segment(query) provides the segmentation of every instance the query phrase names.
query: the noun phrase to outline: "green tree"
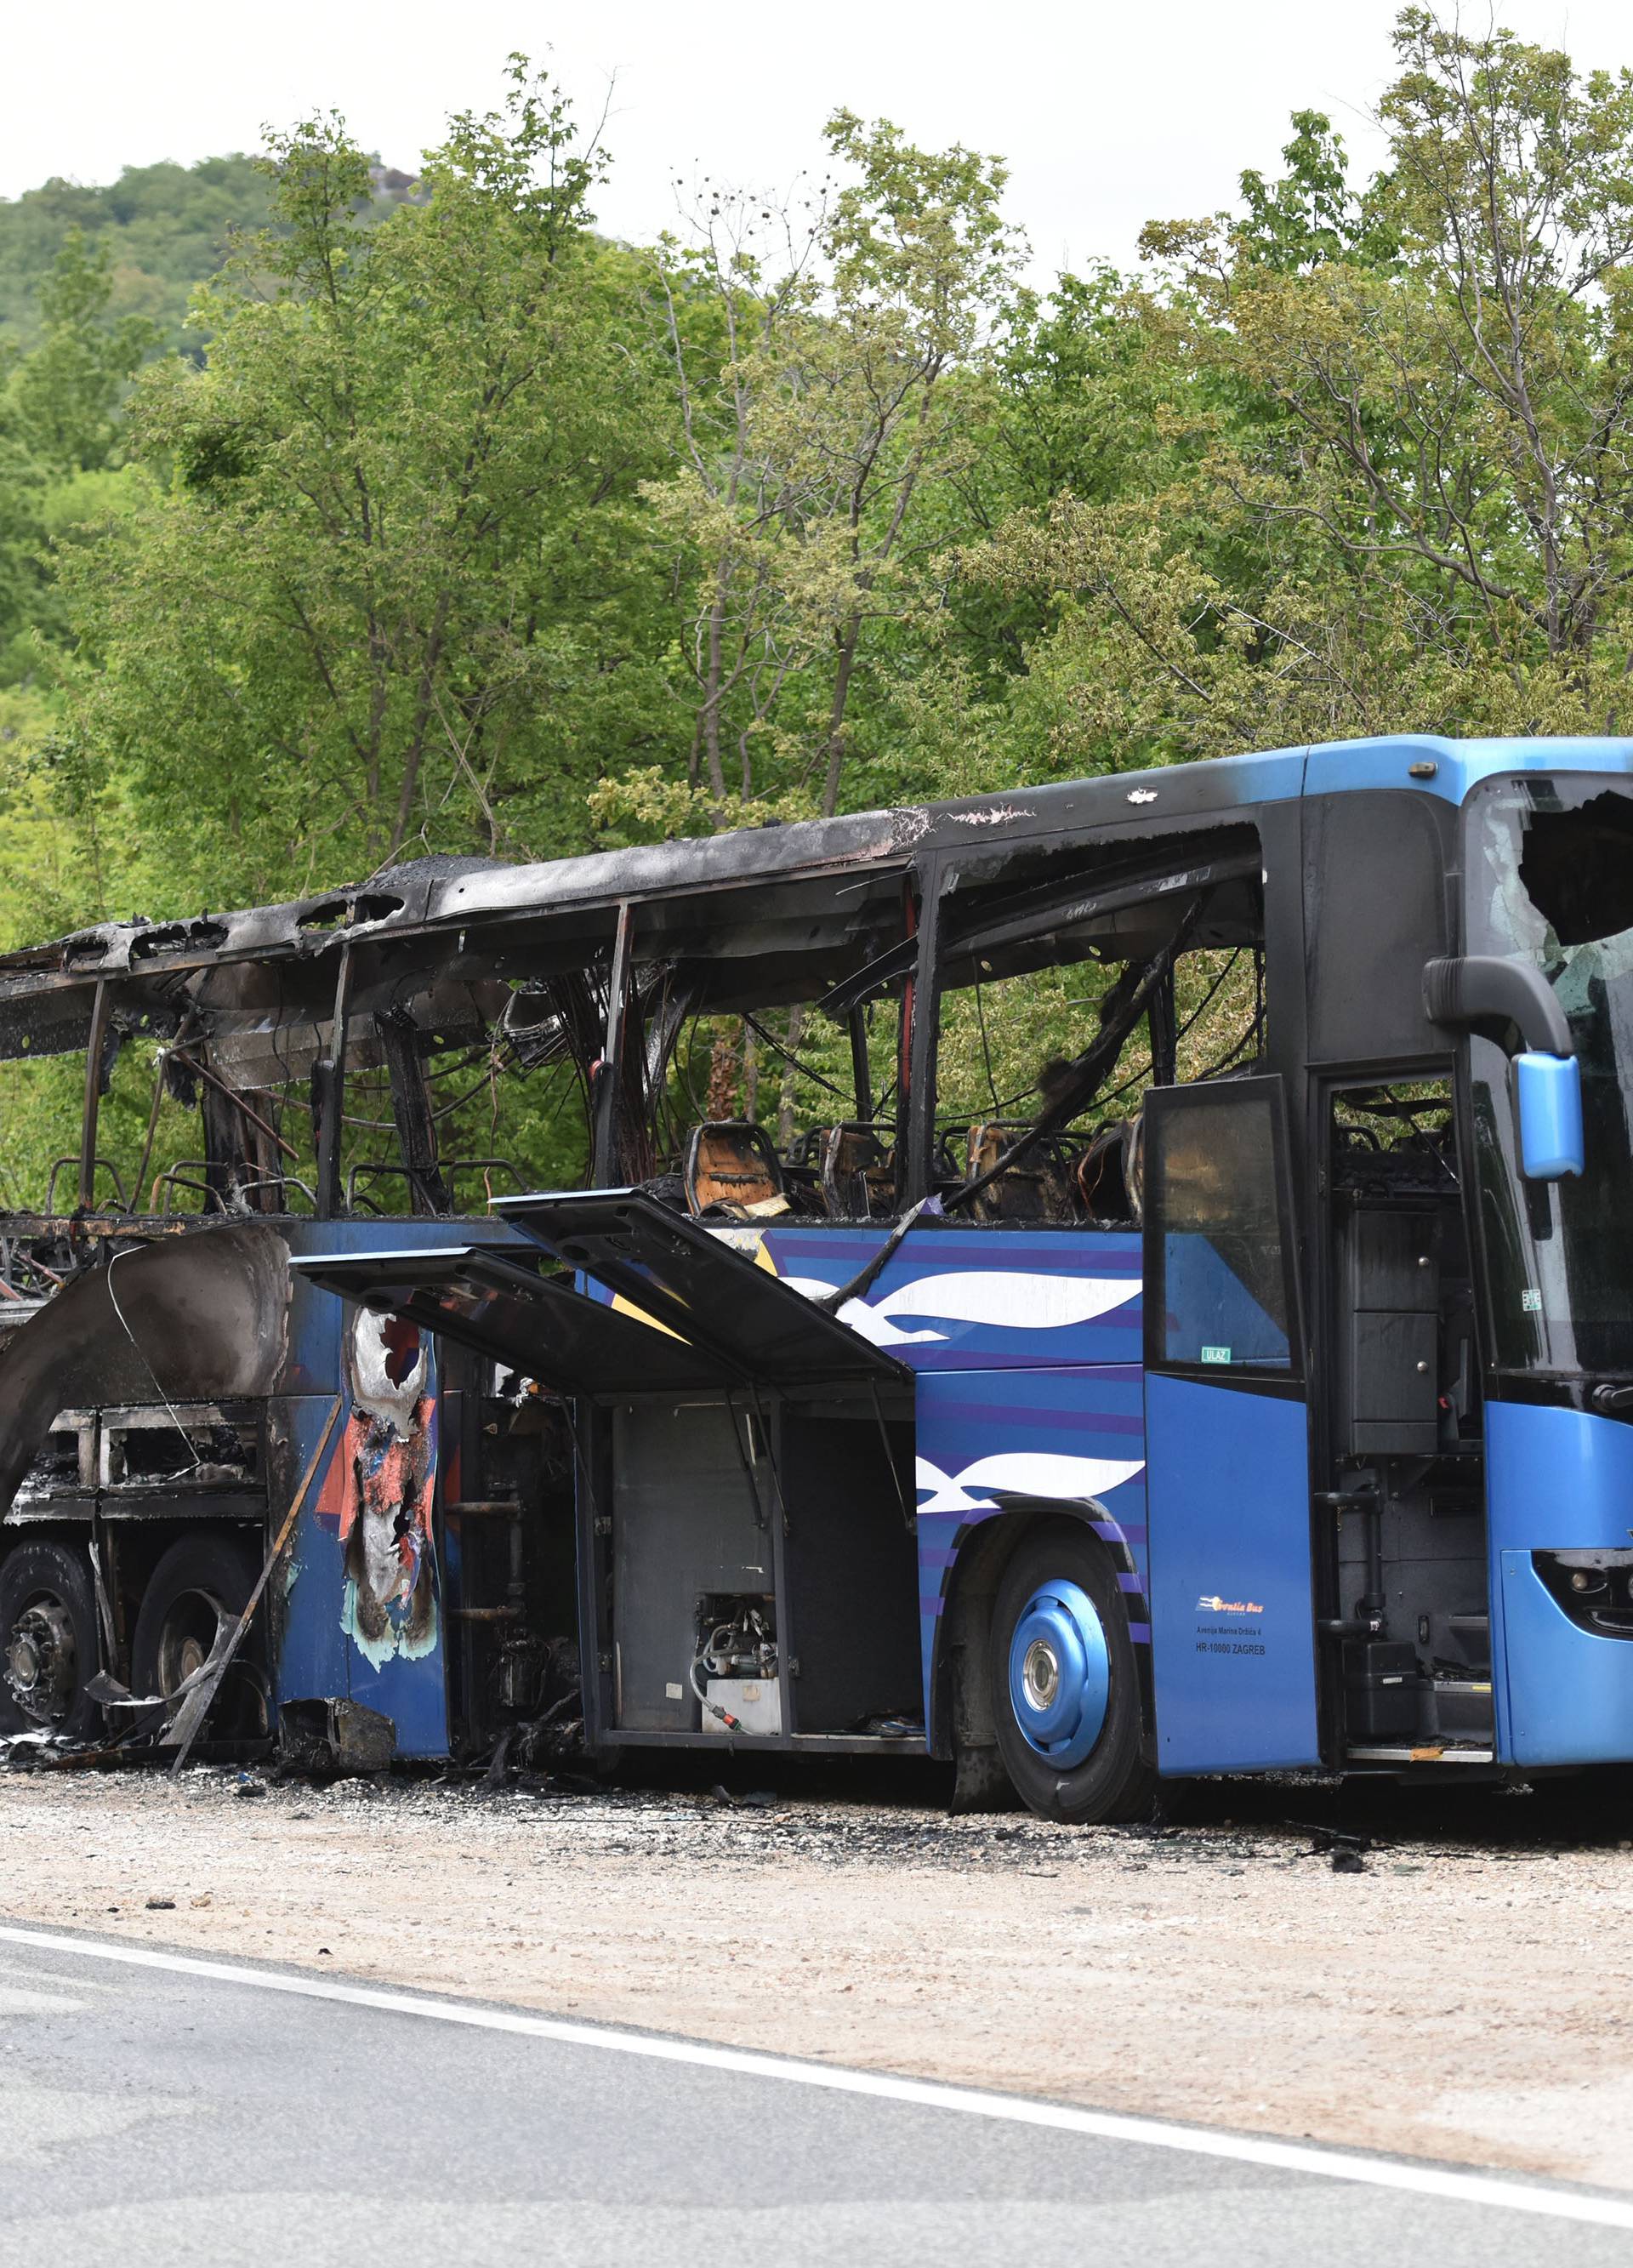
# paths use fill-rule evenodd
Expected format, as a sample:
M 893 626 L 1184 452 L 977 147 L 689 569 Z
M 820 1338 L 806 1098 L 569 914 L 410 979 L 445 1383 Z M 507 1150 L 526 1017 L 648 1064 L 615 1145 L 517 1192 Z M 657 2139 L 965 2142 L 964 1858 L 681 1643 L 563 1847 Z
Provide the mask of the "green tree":
M 70 231 L 40 293 L 40 342 L 18 363 L 10 390 L 19 426 L 38 460 L 57 475 L 103 468 L 113 461 L 119 444 L 119 410 L 130 379 L 158 341 L 157 328 L 139 314 L 108 320 L 112 261 L 106 245 L 93 247 L 77 227 Z
M 423 172 L 426 196 L 374 226 L 365 214 L 370 165 L 335 121 L 312 122 L 273 147 L 275 231 L 244 244 L 195 307 L 212 340 L 205 368 L 175 357 L 149 370 L 132 410 L 132 449 L 168 482 L 162 496 L 77 563 L 71 577 L 85 654 L 72 733 L 81 767 L 164 853 L 158 888 L 283 895 L 324 871 L 364 870 L 428 847 L 541 855 L 583 844 L 587 792 L 609 758 L 658 739 L 671 720 L 648 616 L 653 602 L 636 484 L 663 463 L 663 431 L 630 331 L 635 287 L 629 258 L 592 235 L 588 207 L 602 160 L 576 136 L 566 102 L 517 60 L 504 114 L 457 118 Z
M 1382 183 L 1369 196 L 1358 194 L 1350 180 L 1344 144 L 1325 114 L 1306 109 L 1292 114 L 1293 136 L 1281 152 L 1287 172 L 1272 184 L 1256 169 L 1245 170 L 1239 180 L 1244 212 L 1231 232 L 1238 257 L 1283 272 L 1306 272 L 1338 261 L 1378 266 L 1392 259 L 1398 248 L 1380 209 Z
M 54 569 L 52 547 L 84 522 L 104 519 L 115 494 L 106 475 L 119 469 L 121 409 L 132 374 L 154 342 L 153 328 L 140 318 L 110 320 L 108 258 L 71 229 L 40 289 L 41 327 L 37 344 L 26 354 L 0 352 L 0 685 L 15 685 L 39 672 L 42 641 L 60 640 L 64 627 Z
M 0 685 L 11 684 L 27 674 L 34 658 L 30 633 L 46 602 L 48 571 L 44 556 L 43 501 L 48 481 L 47 469 L 30 448 L 21 422 L 5 394 L 0 392 Z
M 666 233 L 652 250 L 649 296 L 672 375 L 681 451 L 679 468 L 648 489 L 659 524 L 676 546 L 674 578 L 691 721 L 684 793 L 658 765 L 600 799 L 606 815 L 682 822 L 700 812 L 721 824 L 776 793 L 778 712 L 789 681 L 813 661 L 812 633 L 791 590 L 801 527 L 798 471 L 781 438 L 784 398 L 798 387 L 802 351 L 816 322 L 820 213 L 720 190 L 705 180 L 695 201 L 687 241 Z
M 1166 482 L 1103 505 L 1068 497 L 1011 521 L 973 569 L 1006 593 L 1048 591 L 1062 599 L 1061 628 L 1031 652 L 1032 699 L 1042 688 L 1053 732 L 1076 760 L 1143 761 L 1402 726 L 1503 732 L 1615 730 L 1629 649 L 1629 254 L 1633 248 L 1633 74 L 1577 74 L 1568 58 L 1497 32 L 1475 39 L 1409 8 L 1395 27 L 1399 74 L 1381 107 L 1390 142 L 1386 169 L 1363 193 L 1350 192 L 1325 122 L 1301 114 L 1284 182 L 1245 179 L 1246 217 L 1151 229 L 1146 245 L 1169 274 L 1140 304 L 1176 375 L 1166 428 L 1186 442 Z
M 991 358 L 991 334 L 1012 284 L 1019 241 L 1001 215 L 1004 167 L 960 146 L 927 152 L 890 124 L 836 112 L 826 131 L 844 180 L 800 215 L 703 187 L 688 245 L 666 238 L 653 254 L 654 282 L 684 442 L 679 470 L 649 492 L 674 544 L 695 718 L 686 789 L 651 766 L 599 798 L 602 815 L 666 825 L 733 822 L 753 804 L 827 812 L 870 792 L 864 774 L 885 746 L 894 675 L 940 597 L 934 563 L 959 475 L 970 462 Z

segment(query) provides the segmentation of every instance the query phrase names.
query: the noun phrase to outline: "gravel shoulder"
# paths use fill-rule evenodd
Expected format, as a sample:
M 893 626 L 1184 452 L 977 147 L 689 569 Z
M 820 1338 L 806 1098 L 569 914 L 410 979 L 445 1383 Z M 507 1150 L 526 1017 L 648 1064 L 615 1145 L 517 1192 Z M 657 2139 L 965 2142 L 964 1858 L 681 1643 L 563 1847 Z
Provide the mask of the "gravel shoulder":
M 0 1913 L 13 1922 L 93 1930 L 195 1952 L 253 1957 L 769 2050 L 1249 2130 L 1633 2187 L 1633 1838 L 1546 1833 L 1526 1795 L 1374 1795 L 1365 1809 L 1327 1789 L 1211 1788 L 1195 1824 L 1159 1829 L 1063 1830 L 1026 1817 L 952 1819 L 929 1803 L 754 1791 L 602 1790 L 408 1779 L 271 1784 L 203 1766 L 174 1781 L 153 1772 L 0 1774 Z M 1371 1839 L 1359 1872 L 1313 1846 L 1341 1825 Z

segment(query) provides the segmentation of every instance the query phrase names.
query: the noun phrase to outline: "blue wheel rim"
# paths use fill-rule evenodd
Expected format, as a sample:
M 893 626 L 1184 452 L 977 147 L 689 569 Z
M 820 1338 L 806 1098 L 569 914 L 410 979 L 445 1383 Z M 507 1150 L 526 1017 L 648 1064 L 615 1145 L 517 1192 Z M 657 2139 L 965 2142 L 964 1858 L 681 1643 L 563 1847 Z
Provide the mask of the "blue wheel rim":
M 1069 1770 L 1087 1759 L 1104 1729 L 1109 1695 L 1109 1657 L 1101 1616 L 1082 1587 L 1070 1581 L 1042 1583 L 1033 1591 L 1016 1621 L 1009 1654 L 1009 1695 L 1016 1724 L 1030 1747 L 1056 1767 Z

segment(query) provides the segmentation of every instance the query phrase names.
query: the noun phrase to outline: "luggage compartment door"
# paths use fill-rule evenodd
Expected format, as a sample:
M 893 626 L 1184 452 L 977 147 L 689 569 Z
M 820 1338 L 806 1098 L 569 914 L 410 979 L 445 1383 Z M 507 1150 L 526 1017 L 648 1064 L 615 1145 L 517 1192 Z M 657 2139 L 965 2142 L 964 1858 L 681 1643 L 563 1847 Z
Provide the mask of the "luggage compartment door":
M 497 1201 L 495 1211 L 556 1256 L 715 1357 L 729 1373 L 784 1390 L 842 1381 L 910 1386 L 912 1375 L 900 1362 L 695 1220 L 666 1208 L 638 1189 L 613 1189 L 515 1197 Z
M 426 1247 L 385 1253 L 315 1255 L 292 1259 L 292 1270 L 345 1298 L 403 1317 L 428 1332 L 443 1334 L 566 1395 L 602 1397 L 645 1391 L 689 1391 L 730 1384 L 732 1376 L 717 1360 L 657 1324 L 586 1298 L 561 1278 L 541 1273 L 515 1247 Z

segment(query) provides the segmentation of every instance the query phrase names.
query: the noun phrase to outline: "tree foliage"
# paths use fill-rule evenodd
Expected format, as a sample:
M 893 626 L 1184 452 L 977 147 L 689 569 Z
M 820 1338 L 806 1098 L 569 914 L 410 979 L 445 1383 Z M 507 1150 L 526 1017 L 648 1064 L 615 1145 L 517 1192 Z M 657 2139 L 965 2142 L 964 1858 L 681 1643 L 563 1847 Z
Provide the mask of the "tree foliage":
M 975 394 L 989 367 L 989 337 L 1012 289 L 1019 244 L 999 210 L 1004 168 L 962 148 L 925 152 L 890 124 L 837 112 L 828 125 L 828 148 L 849 178 L 832 194 L 780 207 L 702 183 L 687 241 L 666 237 L 653 254 L 651 292 L 670 364 L 680 463 L 647 497 L 676 546 L 676 586 L 695 702 L 686 806 L 715 821 L 736 820 L 754 804 L 834 813 L 856 771 L 877 754 L 901 631 L 921 628 L 938 603 L 940 580 L 933 541 L 941 497 L 971 460 Z M 656 766 L 602 792 L 598 810 L 641 816 L 662 807 L 666 774 Z
M 74 733 L 112 796 L 135 803 L 164 837 L 202 833 L 210 869 L 251 895 L 303 887 L 320 870 L 371 869 L 429 846 L 539 856 L 582 845 L 585 794 L 607 752 L 649 734 L 661 681 L 646 649 L 644 569 L 630 519 L 636 482 L 658 465 L 643 373 L 620 335 L 632 286 L 628 259 L 590 236 L 585 209 L 598 161 L 576 142 L 566 104 L 518 70 L 504 116 L 458 118 L 424 168 L 430 197 L 373 226 L 357 217 L 367 162 L 335 121 L 313 122 L 275 148 L 276 231 L 246 241 L 196 305 L 215 341 L 203 369 L 176 357 L 149 370 L 130 409 L 134 447 L 166 481 L 150 512 L 71 571 L 76 602 L 91 638 Z
M 701 179 L 656 244 L 614 244 L 594 225 L 606 151 L 519 59 L 498 114 L 458 117 L 415 175 L 386 177 L 331 118 L 274 141 L 253 181 L 237 160 L 85 192 L 58 183 L 0 210 L 0 311 L 24 243 L 43 283 L 0 372 L 0 831 L 16 852 L 4 928 L 293 892 L 429 849 L 538 856 L 639 837 L 1386 729 L 1523 733 L 1619 730 L 1633 673 L 1629 321 L 1633 274 L 1633 76 L 1592 72 L 1497 28 L 1475 35 L 1411 6 L 1397 20 L 1381 169 L 1363 181 L 1321 113 L 1296 112 L 1280 172 L 1245 171 L 1233 211 L 1149 228 L 1137 275 L 1096 268 L 1025 287 L 999 160 L 840 111 L 828 123 L 830 178 L 776 200 Z M 201 277 L 181 352 L 126 270 L 166 195 Z M 227 207 L 247 221 L 221 265 L 211 236 Z
M 1473 38 L 1409 8 L 1395 27 L 1399 75 L 1382 104 L 1389 161 L 1362 192 L 1350 187 L 1341 142 L 1318 114 L 1300 114 L 1282 181 L 1244 176 L 1244 213 L 1148 230 L 1145 246 L 1165 273 L 1125 298 L 1121 317 L 1156 361 L 1171 465 L 1144 494 L 1100 503 L 1067 493 L 1011 519 L 968 569 L 1004 590 L 1064 593 L 1060 628 L 1031 655 L 1033 676 L 1057 688 L 1048 712 L 1070 759 L 1173 757 L 1402 727 L 1514 733 L 1617 730 L 1629 655 L 1629 199 L 1633 194 L 1633 74 L 1578 76 L 1567 58 L 1496 31 Z

